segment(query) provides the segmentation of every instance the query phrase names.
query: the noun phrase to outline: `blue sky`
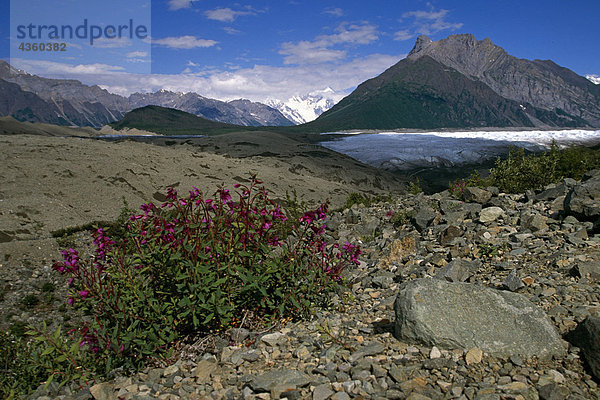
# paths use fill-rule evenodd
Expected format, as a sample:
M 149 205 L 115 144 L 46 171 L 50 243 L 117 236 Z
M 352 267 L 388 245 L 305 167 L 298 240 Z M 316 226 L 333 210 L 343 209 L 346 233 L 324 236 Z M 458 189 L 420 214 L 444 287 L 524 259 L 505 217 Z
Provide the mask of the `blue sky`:
M 98 84 L 113 92 L 121 94 L 162 89 L 197 92 L 205 96 L 228 100 L 241 97 L 261 101 L 271 98 L 283 100 L 330 86 L 341 96 L 348 93 L 359 83 L 378 74 L 401 59 L 411 50 L 418 35 L 425 34 L 435 41 L 459 33 L 473 33 L 478 40 L 488 37 L 515 57 L 533 59 L 549 59 L 582 75 L 593 74 L 600 75 L 600 0 L 550 1 L 529 0 L 509 1 L 358 1 L 272 1 L 230 2 L 203 0 L 14 0 L 11 10 L 8 0 L 3 0 L 0 12 L 0 57 L 25 70 L 42 76 L 79 79 L 87 84 Z M 31 23 L 39 25 L 81 24 L 84 19 L 103 27 L 133 21 L 148 28 L 148 38 L 102 38 L 89 46 L 89 38 L 65 40 L 69 52 L 23 52 L 14 47 L 26 40 L 16 38 L 16 25 Z

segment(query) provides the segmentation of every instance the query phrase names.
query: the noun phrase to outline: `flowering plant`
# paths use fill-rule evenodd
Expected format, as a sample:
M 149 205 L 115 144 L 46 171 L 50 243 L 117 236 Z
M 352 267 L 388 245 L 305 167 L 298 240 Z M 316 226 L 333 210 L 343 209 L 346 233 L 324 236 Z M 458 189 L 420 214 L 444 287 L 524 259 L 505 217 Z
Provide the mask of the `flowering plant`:
M 149 358 L 164 355 L 173 342 L 187 335 L 229 328 L 240 321 L 236 317 L 247 311 L 262 317 L 301 317 L 307 315 L 314 304 L 327 299 L 327 294 L 335 288 L 345 267 L 357 261 L 361 249 L 349 243 L 328 245 L 324 238 L 324 225 L 328 204 L 324 203 L 315 210 L 305 212 L 296 221 L 288 221 L 288 216 L 272 199 L 254 176 L 248 186 L 236 184 L 234 193 L 224 188 L 217 190 L 212 198 L 205 198 L 196 187 L 185 197 L 180 196 L 175 189 L 169 188 L 164 205 L 142 204 L 140 213 L 131 216 L 122 240 L 112 240 L 101 227 L 93 233 L 95 250 L 91 259 L 84 259 L 73 249 L 63 251 L 63 260 L 54 264 L 53 268 L 61 273 L 70 275 L 68 302 L 92 317 L 85 325 L 72 332 L 79 336 L 80 346 L 86 346 L 93 353 L 130 366 L 140 366 Z

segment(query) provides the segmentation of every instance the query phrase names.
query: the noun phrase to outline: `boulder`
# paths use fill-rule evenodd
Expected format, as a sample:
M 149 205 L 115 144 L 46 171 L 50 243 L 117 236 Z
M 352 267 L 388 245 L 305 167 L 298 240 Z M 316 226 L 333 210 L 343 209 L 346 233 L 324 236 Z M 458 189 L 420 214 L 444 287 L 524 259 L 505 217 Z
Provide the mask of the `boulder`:
M 563 355 L 565 351 L 561 339 L 552 323 L 543 311 L 520 294 L 492 289 L 478 285 L 463 283 L 452 283 L 436 279 L 418 279 L 401 284 L 395 303 L 395 335 L 399 340 L 447 348 L 459 348 L 464 349 L 479 348 L 492 355 L 505 356 L 518 355 L 528 357 L 537 356 L 543 358 Z
M 569 271 L 572 276 L 589 278 L 589 279 L 597 281 L 600 280 L 600 261 L 594 260 L 593 261 L 581 262 L 578 263 Z
M 470 261 L 460 258 L 458 258 L 453 260 L 444 267 L 435 275 L 435 279 L 445 280 L 449 282 L 463 282 L 473 275 L 474 267 Z
M 567 192 L 567 185 L 563 182 L 557 185 L 551 185 L 547 186 L 544 190 L 539 193 L 535 195 L 535 201 L 548 201 L 553 200 L 565 195 Z
M 502 208 L 494 206 L 492 207 L 488 207 L 481 210 L 479 214 L 479 220 L 480 222 L 485 224 L 486 223 L 492 222 L 496 220 L 505 214 Z
M 600 170 L 595 170 L 587 173 L 584 177 L 585 180 L 576 185 L 570 190 L 565 199 L 565 210 L 567 214 L 575 216 L 581 220 L 597 221 L 600 217 Z
M 464 200 L 468 202 L 472 202 L 482 204 L 486 204 L 491 198 L 493 194 L 488 191 L 480 188 L 474 187 L 466 187 L 463 193 Z
M 436 212 L 430 207 L 422 207 L 417 213 L 412 220 L 413 225 L 421 232 L 429 226 L 436 217 Z
M 253 376 L 249 382 L 249 386 L 256 392 L 268 392 L 277 385 L 283 384 L 292 385 L 298 387 L 302 387 L 307 385 L 311 382 L 309 376 L 302 372 L 296 370 L 284 369 L 280 369 L 278 370 L 271 370 L 258 375 Z
M 594 375 L 596 379 L 600 379 L 600 317 L 591 316 L 578 325 L 576 329 L 567 335 L 567 340 L 576 346 L 580 348 L 585 360 L 590 368 L 590 372 Z
M 527 229 L 533 232 L 544 231 L 548 229 L 548 225 L 547 224 L 548 218 L 542 215 L 535 213 L 523 213 L 521 216 L 521 224 L 522 228 Z
M 452 243 L 454 239 L 463 235 L 463 230 L 458 227 L 454 225 L 450 225 L 440 232 L 439 237 L 439 242 L 442 246 L 446 246 Z

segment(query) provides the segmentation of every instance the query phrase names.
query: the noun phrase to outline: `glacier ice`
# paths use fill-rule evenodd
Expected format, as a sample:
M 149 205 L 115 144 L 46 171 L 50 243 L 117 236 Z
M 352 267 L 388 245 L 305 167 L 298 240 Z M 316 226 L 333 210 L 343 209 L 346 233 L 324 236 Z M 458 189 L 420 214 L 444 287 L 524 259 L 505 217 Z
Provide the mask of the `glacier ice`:
M 437 131 L 425 132 L 383 132 L 373 133 L 361 132 L 320 143 L 325 147 L 352 157 L 364 163 L 380 168 L 394 170 L 405 170 L 422 167 L 447 166 L 459 166 L 465 164 L 485 162 L 507 153 L 510 147 L 522 147 L 531 151 L 539 151 L 548 149 L 554 140 L 560 146 L 567 146 L 571 144 L 590 145 L 600 143 L 600 130 L 569 129 L 569 130 L 469 131 L 441 132 Z M 326 134 L 341 134 L 344 132 L 330 132 Z

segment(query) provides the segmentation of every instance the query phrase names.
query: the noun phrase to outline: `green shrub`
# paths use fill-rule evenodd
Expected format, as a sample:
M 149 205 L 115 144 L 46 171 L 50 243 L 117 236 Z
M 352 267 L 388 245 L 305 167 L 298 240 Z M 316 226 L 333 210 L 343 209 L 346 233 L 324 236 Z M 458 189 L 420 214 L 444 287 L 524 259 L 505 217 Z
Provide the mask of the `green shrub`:
M 39 304 L 40 300 L 39 299 L 36 295 L 32 294 L 28 294 L 21 300 L 21 304 L 27 309 L 32 309 Z
M 344 205 L 340 211 L 351 208 L 354 204 L 361 205 L 365 207 L 369 207 L 374 204 L 380 202 L 392 202 L 391 196 L 387 195 L 378 195 L 370 196 L 355 192 L 351 192 L 348 196 Z
M 22 397 L 28 393 L 33 386 L 37 386 L 46 376 L 44 371 L 31 363 L 31 359 L 32 347 L 24 338 L 16 336 L 10 332 L 0 330 L 0 371 L 0 398 L 5 399 L 12 399 Z
M 416 195 L 423 192 L 422 188 L 421 187 L 421 183 L 419 178 L 418 177 L 415 181 L 411 181 L 409 184 L 409 188 L 408 190 L 410 194 Z
M 475 187 L 484 188 L 492 185 L 492 181 L 489 178 L 485 179 L 481 178 L 479 172 L 475 171 L 469 178 L 465 179 L 458 179 L 453 182 L 449 184 L 449 191 L 451 195 L 455 198 L 459 200 L 463 200 L 464 190 L 468 187 Z
M 89 260 L 80 259 L 77 251 L 70 249 L 63 252 L 64 261 L 55 263 L 54 269 L 72 277 L 67 302 L 92 317 L 74 331 L 79 343 L 89 350 L 92 358 L 107 371 L 117 366 L 136 368 L 143 366 L 149 360 L 159 360 L 169 356 L 170 345 L 186 336 L 222 330 L 239 325 L 242 316 L 249 313 L 262 320 L 285 317 L 298 318 L 307 316 L 314 305 L 328 302 L 328 292 L 336 289 L 342 271 L 347 265 L 358 262 L 359 248 L 350 244 L 327 246 L 323 238 L 324 228 L 320 222 L 326 217 L 327 203 L 312 211 L 305 212 L 287 228 L 287 214 L 269 198 L 265 189 L 256 187 L 260 182 L 254 178 L 249 186 L 236 185 L 235 203 L 229 190 L 219 188 L 214 199 L 205 198 L 196 188 L 186 197 L 180 197 L 174 189 L 169 189 L 166 202 L 160 206 L 149 203 L 141 206 L 143 213 L 130 216 L 121 240 L 113 240 L 101 227 L 94 232 L 95 256 Z M 289 231 L 287 238 L 280 235 Z
M 599 151 L 587 148 L 571 146 L 560 151 L 556 143 L 552 143 L 550 150 L 539 154 L 526 154 L 524 149 L 520 148 L 510 150 L 508 158 L 504 160 L 498 159 L 495 166 L 490 172 L 490 180 L 493 185 L 499 187 L 502 191 L 510 193 L 520 193 L 532 189 L 540 189 L 551 183 L 556 183 L 566 178 L 580 179 L 586 171 L 600 167 L 600 156 Z

